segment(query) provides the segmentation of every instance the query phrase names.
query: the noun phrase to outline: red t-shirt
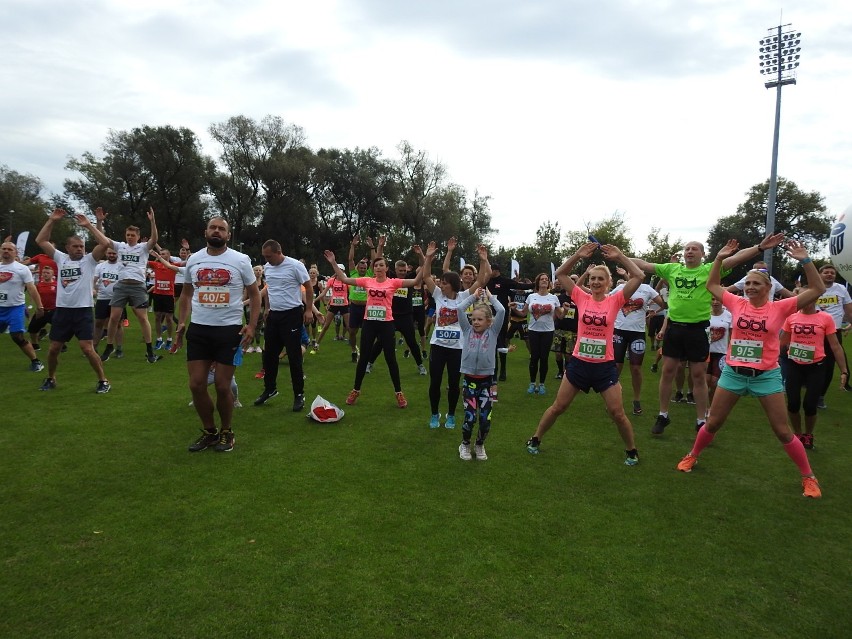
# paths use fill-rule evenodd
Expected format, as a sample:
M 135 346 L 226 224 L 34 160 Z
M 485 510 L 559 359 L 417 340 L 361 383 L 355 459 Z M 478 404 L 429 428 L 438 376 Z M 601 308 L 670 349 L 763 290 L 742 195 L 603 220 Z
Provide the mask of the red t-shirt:
M 723 304 L 731 313 L 733 318 L 726 362 L 734 367 L 740 365 L 761 370 L 771 370 L 778 367 L 778 358 L 780 350 L 779 334 L 786 318 L 796 312 L 798 302 L 796 297 L 787 298 L 776 302 L 769 301 L 760 307 L 752 306 L 748 299 L 725 292 L 722 299 Z
M 800 311 L 788 317 L 784 323 L 783 330 L 790 335 L 790 342 L 788 352 L 788 358 L 799 364 L 813 364 L 822 361 L 825 356 L 824 340 L 825 336 L 836 333 L 835 323 L 831 315 L 825 312 L 819 311 L 807 314 Z
M 45 311 L 54 310 L 56 307 L 57 281 L 55 278 L 50 282 L 39 281 L 36 287 L 38 291 Z
M 626 301 L 622 291 L 618 291 L 598 302 L 588 293 L 578 286 L 572 289 L 571 298 L 577 306 L 578 330 L 573 356 L 588 362 L 597 363 L 614 360 L 613 339 L 615 319 Z
M 174 297 L 174 286 L 177 273 L 159 262 L 149 261 L 148 266 L 153 270 L 155 278 L 154 287 L 152 293 L 156 295 L 170 296 Z
M 396 278 L 388 278 L 379 283 L 375 278 L 360 277 L 355 279 L 356 285 L 366 289 L 367 293 L 367 302 L 364 316 L 364 320 L 387 321 L 393 321 L 392 302 L 396 289 L 402 285 L 402 279 Z
M 38 254 L 29 258 L 29 264 L 37 266 L 37 272 L 39 275 L 44 267 L 49 266 L 53 269 L 55 277 L 58 273 L 56 261 L 44 254 Z

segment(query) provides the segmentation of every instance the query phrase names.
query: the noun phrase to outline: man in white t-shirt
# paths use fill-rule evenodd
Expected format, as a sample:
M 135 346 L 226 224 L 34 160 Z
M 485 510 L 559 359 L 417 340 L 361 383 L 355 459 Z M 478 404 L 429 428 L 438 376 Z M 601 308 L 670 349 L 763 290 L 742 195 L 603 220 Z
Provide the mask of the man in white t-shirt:
M 233 450 L 235 440 L 232 428 L 234 398 L 231 388 L 231 381 L 243 349 L 251 346 L 260 311 L 260 294 L 249 256 L 228 248 L 227 243 L 231 236 L 228 222 L 223 217 L 213 217 L 208 222 L 205 234 L 207 247 L 192 254 L 186 263 L 183 286 L 179 306 L 179 317 L 174 350 L 181 348 L 185 332 L 187 347 L 187 365 L 193 404 L 202 424 L 202 435 L 188 447 L 190 452 L 199 452 L 213 446 L 217 452 L 229 452 Z M 214 383 L 216 394 L 216 408 L 220 416 L 221 428 L 216 428 L 213 402 L 208 392 L 208 372 L 215 361 Z M 250 312 L 248 322 L 243 326 L 243 291 L 248 295 Z M 186 326 L 191 310 L 191 323 Z
M 786 298 L 793 297 L 794 293 L 784 287 L 784 285 L 771 275 L 769 275 L 772 288 L 770 300 L 775 297 Z M 728 292 L 742 294 L 745 286 L 746 277 L 744 277 L 732 285 L 727 287 Z M 753 264 L 752 269 L 768 273 L 768 266 L 766 262 L 762 261 L 758 261 Z
M 36 238 L 36 242 L 48 256 L 55 260 L 57 267 L 57 289 L 56 306 L 49 336 L 50 344 L 48 356 L 48 375 L 39 390 L 48 391 L 56 388 L 56 371 L 62 346 L 76 336 L 81 350 L 99 379 L 95 392 L 102 394 L 110 391 L 110 384 L 104 375 L 102 363 L 93 346 L 94 323 L 92 310 L 93 306 L 92 283 L 99 259 L 103 258 L 107 247 L 106 243 L 99 243 L 90 254 L 85 254 L 85 244 L 81 237 L 74 235 L 68 238 L 65 245 L 67 254 L 55 248 L 50 239 L 53 226 L 68 215 L 63 209 L 55 209 Z M 78 214 L 75 219 L 78 224 L 94 235 L 95 228 L 86 216 Z
M 822 311 L 829 313 L 834 321 L 837 330 L 836 335 L 842 348 L 843 333 L 840 329 L 844 322 L 852 321 L 852 298 L 845 286 L 836 282 L 837 269 L 831 264 L 827 264 L 820 267 L 819 272 L 822 280 L 826 287 L 825 291 L 816 302 L 816 307 Z M 833 377 L 835 360 L 833 352 L 826 341 L 824 365 L 826 372 L 825 380 L 821 395 L 818 400 L 818 408 L 826 408 L 824 396 L 830 386 Z M 845 390 L 852 391 L 847 379 Z
M 158 234 L 153 207 L 147 213 L 151 228 L 148 240 L 140 244 L 141 230 L 135 226 L 128 226 L 125 231 L 125 242 L 118 242 L 108 238 L 100 229 L 93 229 L 93 234 L 100 243 L 107 243 L 116 251 L 121 268 L 118 281 L 113 286 L 106 347 L 100 357 L 103 362 L 108 361 L 114 350 L 114 345 L 123 310 L 129 303 L 139 323 L 146 346 L 146 358 L 149 363 L 154 363 L 162 357 L 153 353 L 152 332 L 148 317 L 148 294 L 146 284 L 146 272 L 150 251 L 158 241 Z M 101 223 L 107 214 L 99 206 L 94 213 Z
M 17 249 L 13 242 L 3 242 L 0 246 L 0 333 L 8 328 L 12 340 L 30 360 L 30 371 L 37 372 L 43 370 L 44 366 L 38 358 L 32 345 L 24 336 L 25 328 L 24 322 L 25 314 L 25 291 L 29 292 L 32 302 L 37 306 L 37 316 L 41 317 L 45 311 L 32 274 L 28 267 L 16 261 Z
M 118 261 L 118 253 L 110 246 L 106 251 L 106 260 L 99 263 L 96 271 L 94 284 L 96 293 L 95 310 L 95 323 L 94 346 L 96 350 L 103 336 L 104 329 L 108 324 L 111 311 L 110 303 L 112 299 L 114 286 L 119 280 L 121 265 Z M 115 336 L 115 348 L 114 357 L 119 358 L 123 357 L 123 322 L 120 322 Z
M 262 254 L 265 261 L 264 275 L 267 286 L 264 294 L 269 296 L 265 319 L 263 362 L 264 372 L 264 391 L 253 403 L 259 407 L 278 394 L 276 386 L 280 352 L 286 348 L 294 398 L 293 413 L 304 409 L 304 382 L 301 340 L 303 326 L 313 320 L 312 312 L 314 293 L 307 270 L 301 262 L 283 254 L 280 243 L 274 240 L 267 240 L 262 247 Z M 305 298 L 303 303 L 303 286 Z

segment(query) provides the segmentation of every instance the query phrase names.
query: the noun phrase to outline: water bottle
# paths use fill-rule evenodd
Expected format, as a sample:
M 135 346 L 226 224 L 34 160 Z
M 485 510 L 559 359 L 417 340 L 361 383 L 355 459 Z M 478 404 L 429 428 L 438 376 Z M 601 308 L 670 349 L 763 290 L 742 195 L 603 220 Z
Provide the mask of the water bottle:
M 239 366 L 242 364 L 244 351 L 241 345 L 236 348 L 234 355 L 233 362 L 233 366 Z

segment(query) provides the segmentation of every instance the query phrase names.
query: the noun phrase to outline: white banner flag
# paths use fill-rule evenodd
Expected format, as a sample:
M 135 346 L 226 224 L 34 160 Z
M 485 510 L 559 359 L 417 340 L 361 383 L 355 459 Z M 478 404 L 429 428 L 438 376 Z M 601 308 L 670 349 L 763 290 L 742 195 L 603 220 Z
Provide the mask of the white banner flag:
M 28 231 L 24 231 L 18 235 L 16 245 L 18 253 L 18 257 L 22 260 L 25 255 L 26 246 L 30 232 Z
M 519 269 L 519 264 L 515 259 L 511 259 L 511 278 L 515 278 L 519 277 L 520 274 Z
M 550 265 L 551 267 L 551 281 L 554 282 L 556 281 L 555 270 L 556 270 L 554 265 L 551 261 Z
M 464 258 L 461 257 L 459 258 L 460 262 L 460 271 L 465 268 L 466 263 L 464 259 Z

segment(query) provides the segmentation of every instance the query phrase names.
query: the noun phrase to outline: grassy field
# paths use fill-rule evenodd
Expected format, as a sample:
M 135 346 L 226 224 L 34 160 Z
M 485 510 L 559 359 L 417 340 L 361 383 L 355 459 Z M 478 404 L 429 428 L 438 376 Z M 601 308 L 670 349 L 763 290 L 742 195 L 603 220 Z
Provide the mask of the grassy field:
M 460 430 L 428 429 L 427 378 L 418 375 L 412 359 L 399 359 L 409 408 L 398 410 L 383 361 L 367 379 L 356 407 L 342 404 L 355 373 L 345 344 L 329 340 L 306 363 L 308 401 L 318 393 L 347 409 L 343 421 L 321 426 L 292 411 L 286 367 L 279 380 L 281 395 L 262 408 L 250 405 L 263 386 L 253 378 L 261 356 L 248 353 L 237 377 L 245 406 L 235 413 L 236 449 L 231 453 L 187 453 L 186 446 L 197 436 L 198 421 L 189 400 L 183 354 L 147 365 L 137 331 L 131 326 L 123 359 L 106 363 L 113 392 L 96 396 L 94 376 L 74 343 L 61 359 L 56 392 L 37 391 L 45 374 L 33 374 L 7 336 L 0 338 L 2 405 L 2 494 L 0 594 L 7 608 L 0 618 L 0 637 L 797 637 L 847 637 L 852 619 L 849 606 L 852 485 L 849 472 L 852 396 L 832 388 L 819 421 L 811 460 L 824 492 L 822 501 L 802 498 L 797 470 L 773 436 L 755 401 L 744 400 L 691 475 L 673 469 L 693 441 L 693 406 L 672 405 L 673 423 L 661 439 L 652 438 L 657 376 L 645 370 L 644 415 L 633 419 L 642 463 L 625 468 L 621 443 L 597 396 L 582 397 L 546 437 L 536 458 L 524 446 L 557 386 L 551 379 L 546 397 L 527 396 L 526 358 L 521 348 L 509 356 L 509 381 L 501 385 L 485 462 L 458 460 Z

